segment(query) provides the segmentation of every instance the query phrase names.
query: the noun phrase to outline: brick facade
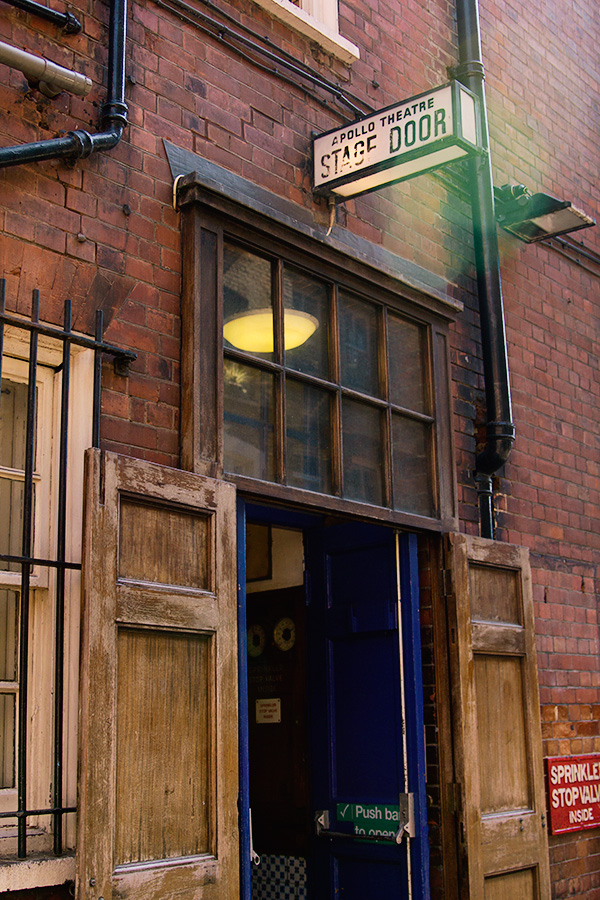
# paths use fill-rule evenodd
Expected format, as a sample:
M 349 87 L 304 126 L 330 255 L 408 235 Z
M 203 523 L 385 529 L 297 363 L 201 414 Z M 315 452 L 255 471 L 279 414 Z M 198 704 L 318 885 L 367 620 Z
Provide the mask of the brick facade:
M 515 418 L 519 436 L 500 488 L 505 497 L 499 519 L 503 538 L 530 547 L 533 572 L 543 737 L 547 756 L 596 752 L 600 749 L 598 621 L 598 481 L 597 432 L 599 381 L 596 362 L 599 350 L 595 328 L 600 260 L 580 255 L 556 243 L 534 249 L 506 240 L 502 242 L 502 268 Z M 488 88 L 493 156 L 497 183 L 515 179 L 571 200 L 575 206 L 597 211 L 599 188 L 593 173 L 599 153 L 590 136 L 598 126 L 598 68 L 594 60 L 599 25 L 594 9 L 585 5 L 549 10 L 549 20 L 530 7 L 511 18 L 509 4 L 485 3 L 482 12 L 482 37 L 488 65 Z M 594 831 L 550 838 L 554 897 L 600 897 L 599 840 Z M 600 245 L 596 228 L 572 235 L 578 245 L 597 254 Z
M 195 9 L 223 25 L 223 31 L 165 1 L 139 0 L 129 10 L 126 89 L 130 120 L 121 143 L 112 151 L 72 163 L 55 160 L 0 170 L 0 276 L 7 279 L 7 307 L 27 315 L 33 289 L 41 290 L 43 321 L 60 322 L 64 298 L 74 301 L 74 327 L 91 334 L 96 310 L 104 310 L 108 339 L 139 354 L 126 379 L 105 366 L 102 401 L 102 447 L 175 467 L 180 464 L 180 215 L 172 206 L 172 177 L 162 144 L 164 138 L 310 211 L 319 226 L 328 227 L 328 204 L 311 196 L 310 135 L 339 126 L 354 116 L 331 92 L 305 77 L 267 71 L 271 64 L 251 47 L 227 38 L 226 28 L 273 52 L 283 53 L 354 98 L 364 111 L 382 107 L 444 82 L 458 58 L 454 3 L 439 0 L 426 4 L 413 0 L 340 2 L 340 33 L 360 47 L 360 59 L 348 68 L 248 0 L 193 5 Z M 528 246 L 501 234 L 500 245 L 509 361 L 517 439 L 510 461 L 495 480 L 498 539 L 530 548 L 534 587 L 542 724 L 546 756 L 600 752 L 600 661 L 598 627 L 598 566 L 600 561 L 599 332 L 600 233 L 597 228 L 578 233 L 573 239 Z M 509 0 L 481 0 L 481 21 L 494 181 L 518 183 L 568 199 L 594 217 L 600 215 L 597 136 L 600 130 L 600 23 L 595 0 L 514 6 Z M 482 437 L 485 409 L 470 208 L 440 177 L 422 177 L 341 205 L 335 226 L 381 246 L 447 282 L 449 295 L 465 305 L 451 331 L 453 422 L 460 530 L 478 534 L 477 498 L 473 475 L 476 444 Z M 85 100 L 65 93 L 50 101 L 28 86 L 20 72 L 1 66 L 0 145 L 5 146 L 49 138 L 79 128 L 95 130 L 106 83 L 108 9 L 104 3 L 78 0 L 71 6 L 83 22 L 83 33 L 73 36 L 6 4 L 0 19 L 1 39 L 89 75 L 95 86 Z M 600 899 L 600 835 L 595 830 L 550 838 L 553 898 Z M 441 845 L 436 826 L 439 762 L 436 749 L 437 705 L 429 581 L 423 581 L 423 613 L 432 805 L 432 884 L 435 898 L 443 893 Z

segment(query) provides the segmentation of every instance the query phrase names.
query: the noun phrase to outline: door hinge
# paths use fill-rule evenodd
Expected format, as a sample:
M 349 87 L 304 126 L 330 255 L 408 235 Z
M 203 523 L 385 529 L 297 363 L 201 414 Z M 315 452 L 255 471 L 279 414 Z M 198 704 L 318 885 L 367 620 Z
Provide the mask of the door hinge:
M 447 597 L 452 595 L 454 591 L 453 587 L 452 570 L 448 568 L 443 568 L 441 571 L 442 591 L 443 595 Z
M 460 814 L 462 805 L 461 798 L 460 787 L 458 783 L 448 783 L 446 786 L 446 794 L 448 809 L 454 814 Z

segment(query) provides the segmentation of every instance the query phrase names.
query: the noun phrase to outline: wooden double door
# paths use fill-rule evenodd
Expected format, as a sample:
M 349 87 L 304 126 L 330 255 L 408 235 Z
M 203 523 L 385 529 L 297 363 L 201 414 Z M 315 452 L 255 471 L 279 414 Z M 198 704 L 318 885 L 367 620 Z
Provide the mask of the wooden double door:
M 226 482 L 91 450 L 87 462 L 82 640 L 77 886 L 78 899 L 240 900 L 240 873 L 247 861 L 247 821 L 238 773 L 247 749 L 238 743 L 238 600 L 236 551 L 241 539 L 234 487 Z M 371 900 L 368 884 L 376 884 L 380 900 L 409 896 L 428 900 L 427 820 L 416 566 L 416 536 L 398 538 L 387 528 L 350 527 L 314 533 L 307 557 L 323 612 L 312 619 L 323 653 L 314 657 L 314 715 L 325 740 L 312 747 L 314 812 L 329 812 L 323 828 L 343 832 L 343 803 L 390 811 L 398 794 L 413 793 L 413 857 L 406 841 L 396 846 L 355 842 L 334 835 L 315 838 L 315 870 L 323 873 L 315 900 L 342 895 L 356 900 Z M 458 896 L 475 900 L 549 900 L 549 883 L 531 583 L 526 553 L 519 548 L 453 535 L 447 541 L 448 595 L 446 601 L 456 785 L 456 846 L 461 872 Z M 405 674 L 405 710 L 400 695 L 400 665 Z M 398 625 L 404 623 L 404 637 L 399 641 Z

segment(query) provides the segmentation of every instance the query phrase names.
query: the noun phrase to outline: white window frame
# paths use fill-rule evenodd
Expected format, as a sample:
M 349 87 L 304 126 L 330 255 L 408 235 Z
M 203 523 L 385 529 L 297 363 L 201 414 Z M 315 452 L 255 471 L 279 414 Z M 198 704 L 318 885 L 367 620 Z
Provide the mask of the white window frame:
M 32 570 L 29 616 L 29 647 L 27 805 L 31 809 L 47 807 L 51 794 L 52 774 L 53 730 L 54 633 L 56 569 L 38 566 Z M 40 336 L 38 340 L 37 397 L 37 457 L 34 478 L 36 489 L 33 557 L 53 559 L 56 543 L 56 521 L 62 376 L 59 368 L 62 362 L 61 342 Z M 52 857 L 52 820 L 50 815 L 28 818 L 28 858 L 21 860 L 16 859 L 16 818 L 0 820 L 0 892 L 60 884 L 75 877 L 75 814 L 66 814 L 63 819 L 63 857 Z M 92 444 L 93 351 L 71 344 L 71 387 L 69 401 L 69 417 L 66 560 L 81 562 L 82 539 L 84 450 Z M 77 798 L 77 741 L 81 572 L 67 569 L 65 575 L 63 782 L 63 806 L 75 807 Z M 2 375 L 12 380 L 28 382 L 29 337 L 27 331 L 12 326 L 5 329 Z M 9 811 L 17 807 L 17 788 L 0 789 L 0 810 Z M 20 591 L 20 572 L 0 572 L 0 586 Z
M 338 0 L 299 0 L 299 6 L 288 0 L 255 0 L 257 4 L 265 9 L 274 16 L 282 20 L 293 29 L 308 37 L 344 63 L 349 64 L 360 58 L 360 52 L 357 46 L 340 35 L 338 17 Z

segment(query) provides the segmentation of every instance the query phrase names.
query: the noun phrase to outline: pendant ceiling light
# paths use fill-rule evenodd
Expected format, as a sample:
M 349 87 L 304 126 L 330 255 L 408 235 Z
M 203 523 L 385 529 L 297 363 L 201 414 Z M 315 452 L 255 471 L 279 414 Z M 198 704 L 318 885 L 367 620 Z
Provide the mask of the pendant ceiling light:
M 225 340 L 234 347 L 247 352 L 262 353 L 272 353 L 274 349 L 273 320 L 273 311 L 270 307 L 245 311 L 229 318 L 225 322 L 223 331 Z M 291 309 L 284 309 L 284 350 L 290 350 L 298 347 L 305 343 L 317 329 L 319 323 L 317 318 L 303 311 Z

